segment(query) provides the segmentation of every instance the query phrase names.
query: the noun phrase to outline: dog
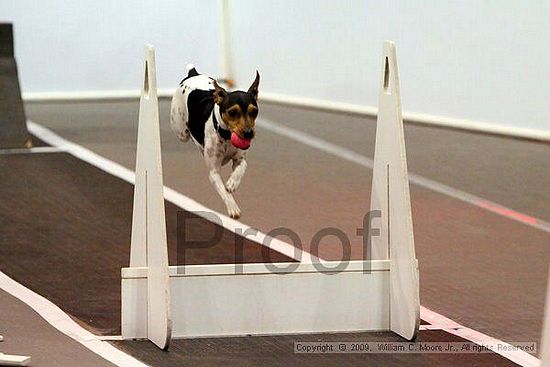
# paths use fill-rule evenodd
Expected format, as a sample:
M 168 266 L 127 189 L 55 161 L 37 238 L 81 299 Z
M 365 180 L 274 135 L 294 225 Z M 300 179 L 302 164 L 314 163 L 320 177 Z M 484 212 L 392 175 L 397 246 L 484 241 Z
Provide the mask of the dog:
M 220 86 L 215 79 L 198 73 L 195 67 L 190 64 L 187 68 L 187 75 L 180 83 L 172 99 L 170 115 L 170 123 L 171 127 L 181 141 L 186 142 L 191 138 L 198 147 L 204 158 L 208 171 L 209 179 L 225 204 L 229 217 L 236 219 L 240 217 L 241 211 L 232 195 L 240 184 L 247 168 L 246 151 L 250 146 L 255 134 L 255 123 L 259 110 L 257 101 L 260 76 L 257 70 L 255 79 L 247 91 L 235 91 L 229 92 Z M 224 183 L 220 173 L 220 168 L 232 160 L 232 172 L 228 180 Z

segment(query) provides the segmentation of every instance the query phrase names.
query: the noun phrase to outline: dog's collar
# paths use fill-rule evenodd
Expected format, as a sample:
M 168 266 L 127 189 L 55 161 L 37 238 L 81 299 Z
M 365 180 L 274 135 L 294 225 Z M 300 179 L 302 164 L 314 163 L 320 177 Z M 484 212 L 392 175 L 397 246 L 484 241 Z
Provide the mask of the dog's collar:
M 219 115 L 219 107 L 215 104 L 212 114 L 213 121 L 213 125 L 218 134 L 225 140 L 229 140 L 231 137 L 231 131 L 228 130 L 221 127 L 221 124 L 218 123 L 218 120 L 216 115 Z M 219 116 L 219 117 L 221 121 L 221 116 Z

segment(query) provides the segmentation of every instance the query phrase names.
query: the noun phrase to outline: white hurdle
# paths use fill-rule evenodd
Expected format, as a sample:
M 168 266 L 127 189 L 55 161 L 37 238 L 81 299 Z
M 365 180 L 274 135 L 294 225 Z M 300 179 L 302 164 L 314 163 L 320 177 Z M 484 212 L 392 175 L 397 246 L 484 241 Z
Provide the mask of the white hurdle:
M 371 260 L 351 261 L 344 270 L 337 272 L 330 269 L 343 264 L 331 261 L 323 262 L 322 267 L 314 263 L 243 264 L 242 271 L 236 274 L 234 264 L 168 266 L 164 208 L 162 200 L 162 176 L 154 62 L 152 47 L 146 48 L 145 79 L 140 108 L 136 179 L 130 267 L 122 269 L 122 338 L 127 339 L 148 338 L 161 348 L 166 348 L 170 338 L 288 334 L 363 331 L 393 331 L 408 340 L 414 339 L 419 329 L 419 287 L 417 262 L 415 256 L 404 138 L 396 57 L 393 43 L 385 41 L 376 138 L 375 166 L 370 210 L 381 210 L 382 216 L 373 228 L 380 228 L 380 237 L 373 237 Z

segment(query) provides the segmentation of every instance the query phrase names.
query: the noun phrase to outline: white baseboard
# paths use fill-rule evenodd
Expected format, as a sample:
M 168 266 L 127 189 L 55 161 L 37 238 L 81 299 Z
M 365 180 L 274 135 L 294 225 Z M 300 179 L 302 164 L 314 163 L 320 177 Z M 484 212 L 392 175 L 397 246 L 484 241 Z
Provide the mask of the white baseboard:
M 139 99 L 141 93 L 139 89 L 133 90 L 108 90 L 86 91 L 58 92 L 23 92 L 22 97 L 25 102 L 42 102 L 65 101 L 73 101 L 116 100 Z M 173 89 L 158 89 L 157 93 L 159 97 L 171 97 L 174 91 Z
M 404 111 L 403 119 L 407 122 L 485 133 L 542 141 L 550 143 L 550 131 L 507 126 L 486 122 Z M 376 116 L 377 108 L 373 106 L 360 105 L 309 98 L 266 92 L 260 92 L 260 99 L 266 102 L 329 111 L 353 114 L 364 116 Z M 69 101 L 104 100 L 121 100 L 139 98 L 140 90 L 130 90 L 88 91 L 62 92 L 37 92 L 23 93 L 23 101 L 28 102 Z M 174 89 L 158 89 L 158 96 L 163 98 L 172 96 Z
M 506 126 L 492 123 L 427 114 L 403 111 L 403 118 L 406 122 L 410 122 L 427 125 L 479 132 L 493 134 L 544 141 L 550 141 L 550 131 Z M 262 100 L 273 103 L 330 111 L 354 114 L 365 116 L 376 116 L 377 112 L 377 108 L 373 106 L 360 105 L 315 99 L 290 96 L 281 94 L 265 92 L 261 92 L 260 96 Z

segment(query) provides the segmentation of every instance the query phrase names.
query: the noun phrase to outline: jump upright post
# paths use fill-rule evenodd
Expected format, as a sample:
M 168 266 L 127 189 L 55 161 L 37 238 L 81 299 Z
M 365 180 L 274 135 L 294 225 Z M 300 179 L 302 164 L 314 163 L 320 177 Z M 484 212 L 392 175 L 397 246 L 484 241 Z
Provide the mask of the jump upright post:
M 136 295 L 126 295 L 123 288 L 123 296 L 138 296 L 147 303 L 146 313 L 140 316 L 141 320 L 145 319 L 147 322 L 141 325 L 145 330 L 148 339 L 162 349 L 167 349 L 171 336 L 171 330 L 168 264 L 168 253 L 163 189 L 163 176 L 161 154 L 158 99 L 157 95 L 155 53 L 153 46 L 147 44 L 145 48 L 144 77 L 140 100 L 136 162 L 136 174 L 134 196 L 130 262 L 130 268 L 145 267 L 147 275 L 147 293 Z M 122 313 L 122 324 L 123 330 L 127 330 L 126 325 L 135 325 L 135 321 L 127 318 L 128 314 Z
M 414 339 L 419 329 L 419 279 L 415 251 L 406 154 L 400 95 L 398 68 L 394 42 L 386 41 L 383 48 L 383 65 L 380 81 L 374 164 L 371 197 L 371 211 L 380 210 L 380 236 L 372 236 L 371 251 L 371 259 L 376 260 L 390 259 L 390 300 L 391 330 L 409 340 Z
M 380 230 L 380 237 L 373 237 L 371 259 L 350 261 L 339 273 L 332 270 L 342 262 L 332 261 L 320 263 L 278 263 L 276 271 L 271 264 L 256 263 L 244 264 L 236 274 L 234 264 L 168 266 L 162 179 L 154 58 L 152 47 L 146 48 L 145 77 L 140 108 L 136 179 L 130 267 L 122 269 L 122 335 L 124 339 L 148 338 L 161 348 L 167 348 L 170 337 L 236 336 L 363 331 L 393 331 L 408 340 L 414 339 L 419 329 L 419 285 L 417 261 L 415 255 L 408 179 L 396 57 L 393 43 L 386 41 L 384 45 L 371 205 L 370 210 L 381 210 L 381 218 L 372 224 Z

